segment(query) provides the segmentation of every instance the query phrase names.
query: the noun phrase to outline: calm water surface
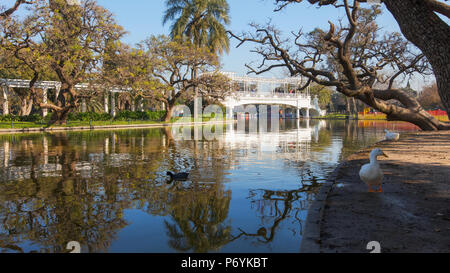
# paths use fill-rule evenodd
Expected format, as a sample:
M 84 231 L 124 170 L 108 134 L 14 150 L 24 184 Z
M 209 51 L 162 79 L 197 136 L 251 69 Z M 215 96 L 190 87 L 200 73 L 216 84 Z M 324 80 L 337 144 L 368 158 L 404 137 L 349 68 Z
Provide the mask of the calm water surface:
M 282 123 L 279 133 L 254 133 L 242 132 L 228 125 L 219 139 L 212 141 L 195 141 L 175 140 L 170 129 L 80 132 L 0 136 L 0 252 L 64 252 L 68 241 L 81 242 L 83 252 L 269 252 L 298 252 L 308 208 L 325 179 L 345 156 L 384 138 L 383 128 L 407 131 L 412 129 L 404 124 L 382 122 L 326 121 L 288 121 Z M 189 181 L 168 184 L 167 170 L 191 172 Z

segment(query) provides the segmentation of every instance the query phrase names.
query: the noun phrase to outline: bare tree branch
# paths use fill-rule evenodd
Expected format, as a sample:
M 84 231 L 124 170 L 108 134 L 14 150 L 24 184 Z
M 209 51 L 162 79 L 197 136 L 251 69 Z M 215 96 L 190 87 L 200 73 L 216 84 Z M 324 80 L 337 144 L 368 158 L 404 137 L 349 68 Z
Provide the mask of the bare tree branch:
M 35 1 L 20 0 L 16 0 L 15 4 L 10 8 L 0 13 L 0 19 L 5 19 L 12 15 L 15 11 L 17 11 L 19 7 L 23 4 L 31 4 Z
M 269 24 L 263 27 L 253 24 L 254 33 L 246 33 L 239 35 L 229 32 L 230 36 L 239 41 L 237 48 L 248 42 L 258 45 L 252 51 L 261 56 L 262 60 L 259 66 L 246 65 L 250 73 L 259 74 L 279 68 L 287 68 L 292 76 L 300 75 L 308 79 L 308 84 L 312 82 L 325 86 L 333 87 L 339 92 L 349 97 L 353 97 L 382 112 L 387 114 L 388 119 L 410 121 L 425 130 L 438 130 L 446 128 L 450 128 L 450 124 L 444 123 L 435 119 L 425 111 L 416 100 L 401 90 L 393 88 L 395 80 L 401 75 L 406 76 L 415 73 L 430 73 L 430 68 L 425 56 L 410 49 L 410 44 L 403 39 L 399 34 L 393 33 L 380 38 L 379 31 L 374 19 L 379 13 L 376 6 L 369 9 L 359 9 L 359 0 L 354 0 L 352 6 L 345 0 L 343 5 L 334 5 L 345 9 L 348 24 L 344 27 L 340 21 L 338 28 L 331 21 L 328 32 L 317 29 L 305 36 L 301 31 L 293 33 L 294 41 L 282 38 L 279 31 Z M 380 77 L 380 73 L 388 73 L 392 74 L 388 77 L 389 85 L 385 90 L 374 89 L 373 87 Z M 310 3 L 329 4 L 335 4 L 336 1 L 319 1 L 309 0 Z

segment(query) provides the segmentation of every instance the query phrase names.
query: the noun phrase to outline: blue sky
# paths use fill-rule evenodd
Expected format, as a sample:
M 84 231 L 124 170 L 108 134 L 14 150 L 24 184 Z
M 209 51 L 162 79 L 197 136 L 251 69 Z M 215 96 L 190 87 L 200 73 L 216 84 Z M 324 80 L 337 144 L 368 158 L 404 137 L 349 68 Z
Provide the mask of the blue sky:
M 310 31 L 317 27 L 328 28 L 328 20 L 334 20 L 345 15 L 341 9 L 331 8 L 320 8 L 320 10 L 306 3 L 292 5 L 279 12 L 274 12 L 275 4 L 275 0 L 229 0 L 231 20 L 229 29 L 236 33 L 252 29 L 247 25 L 251 22 L 264 24 L 269 20 L 286 34 L 288 34 L 292 31 L 297 31 L 302 28 L 306 32 Z M 98 3 L 106 8 L 116 15 L 118 21 L 129 33 L 124 39 L 125 42 L 132 44 L 136 43 L 152 35 L 163 34 L 169 34 L 170 23 L 162 26 L 162 18 L 165 7 L 165 0 L 98 0 Z M 252 61 L 259 61 L 258 56 L 249 52 L 252 47 L 251 43 L 238 49 L 234 48 L 237 44 L 236 40 L 232 40 L 230 53 L 222 57 L 223 70 L 235 72 L 239 74 L 245 74 L 247 71 L 244 65 Z M 396 21 L 387 11 L 379 18 L 379 24 L 389 30 L 399 31 Z M 272 77 L 276 77 L 282 74 L 281 71 L 277 73 L 269 73 L 265 76 Z
M 301 29 L 305 32 L 312 31 L 315 27 L 328 28 L 328 20 L 334 21 L 345 16 L 344 11 L 333 7 L 324 7 L 318 8 L 307 3 L 295 4 L 291 5 L 279 12 L 274 12 L 275 0 L 228 0 L 230 7 L 231 24 L 228 28 L 236 33 L 252 29 L 247 25 L 251 22 L 264 24 L 269 20 L 286 34 Z M 117 20 L 129 33 L 122 40 L 133 45 L 152 35 L 165 34 L 169 33 L 170 22 L 163 27 L 162 18 L 165 7 L 165 0 L 96 0 L 99 4 L 105 7 L 115 15 Z M 232 39 L 230 53 L 222 57 L 223 70 L 235 72 L 241 75 L 246 74 L 247 70 L 244 65 L 251 62 L 260 60 L 257 55 L 250 52 L 254 45 L 248 44 L 236 49 L 237 41 Z M 389 12 L 383 6 L 383 13 L 378 19 L 378 23 L 385 31 L 400 31 L 397 23 Z M 430 82 L 424 82 L 423 77 L 419 77 L 412 82 L 412 87 L 417 88 Z M 278 77 L 282 75 L 282 71 L 266 73 L 265 77 Z M 10 6 L 15 0 L 2 0 L 5 6 Z

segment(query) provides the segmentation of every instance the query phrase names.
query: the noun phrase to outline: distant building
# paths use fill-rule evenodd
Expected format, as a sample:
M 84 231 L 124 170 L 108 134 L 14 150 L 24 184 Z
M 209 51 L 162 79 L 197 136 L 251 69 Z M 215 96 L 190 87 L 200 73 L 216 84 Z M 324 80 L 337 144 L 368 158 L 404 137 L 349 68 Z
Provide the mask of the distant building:
M 411 88 L 410 82 L 409 80 L 406 87 L 401 89 L 403 91 L 411 95 L 412 97 L 417 98 L 419 96 L 419 92 Z

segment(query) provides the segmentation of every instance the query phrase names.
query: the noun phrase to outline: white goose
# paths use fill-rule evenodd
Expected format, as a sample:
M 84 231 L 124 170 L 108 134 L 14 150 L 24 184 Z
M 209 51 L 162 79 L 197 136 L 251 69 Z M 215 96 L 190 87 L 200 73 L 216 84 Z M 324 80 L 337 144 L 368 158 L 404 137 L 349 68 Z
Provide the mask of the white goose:
M 380 165 L 377 159 L 378 156 L 383 156 L 388 157 L 381 149 L 377 148 L 371 152 L 370 157 L 370 163 L 363 166 L 362 167 L 359 173 L 361 180 L 366 183 L 369 187 L 369 192 L 376 192 L 372 188 L 372 186 L 378 186 L 379 188 L 377 192 L 383 192 L 381 186 L 384 176 L 383 172 L 380 167 Z
M 385 129 L 386 137 L 385 135 L 386 140 L 391 141 L 398 141 L 400 137 L 400 134 L 398 133 L 390 132 L 389 130 Z

